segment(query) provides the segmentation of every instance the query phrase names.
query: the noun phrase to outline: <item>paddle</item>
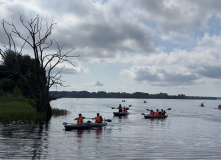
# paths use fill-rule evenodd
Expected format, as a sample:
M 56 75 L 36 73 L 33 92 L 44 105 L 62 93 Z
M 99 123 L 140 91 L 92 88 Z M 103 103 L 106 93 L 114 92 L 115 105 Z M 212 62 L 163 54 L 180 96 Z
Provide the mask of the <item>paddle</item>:
M 113 121 L 110 119 L 105 119 L 104 117 L 104 121 L 111 122 Z M 83 119 L 96 119 L 94 118 L 87 118 L 83 117 Z
M 71 123 L 63 122 L 62 125 L 66 125 Z
M 112 121 L 111 119 L 105 119 L 105 121 L 109 122 L 113 122 Z
M 113 107 L 110 109 L 119 109 L 117 108 Z M 128 106 L 126 109 L 127 110 L 129 110 Z

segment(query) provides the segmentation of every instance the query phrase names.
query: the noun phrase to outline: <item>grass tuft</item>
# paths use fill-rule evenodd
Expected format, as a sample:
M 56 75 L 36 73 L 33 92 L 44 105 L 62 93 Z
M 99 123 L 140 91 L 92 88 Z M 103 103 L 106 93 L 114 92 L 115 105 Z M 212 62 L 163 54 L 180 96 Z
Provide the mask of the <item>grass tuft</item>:
M 70 112 L 64 109 L 52 108 L 52 115 L 56 117 L 57 116 L 63 116 L 69 114 L 70 114 Z
M 29 104 L 27 99 L 23 99 L 11 97 L 0 97 L 0 121 L 9 121 L 28 120 L 44 120 L 46 115 L 38 112 Z M 59 116 L 63 115 L 67 115 L 69 113 L 67 110 L 59 109 L 52 109 L 52 115 Z

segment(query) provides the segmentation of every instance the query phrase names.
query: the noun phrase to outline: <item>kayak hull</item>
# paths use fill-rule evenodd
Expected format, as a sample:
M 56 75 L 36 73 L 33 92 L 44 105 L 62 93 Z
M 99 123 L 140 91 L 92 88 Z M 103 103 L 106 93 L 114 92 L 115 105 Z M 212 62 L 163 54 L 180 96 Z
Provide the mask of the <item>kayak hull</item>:
M 127 112 L 113 112 L 114 116 L 126 116 L 130 113 Z
M 108 125 L 107 124 L 107 122 L 102 122 L 104 123 L 88 123 L 78 124 L 70 123 L 66 125 L 64 125 L 65 129 L 65 130 L 80 129 L 87 129 L 95 127 L 100 127 Z
M 144 115 L 144 118 L 147 119 L 164 119 L 168 117 L 168 115 L 153 115 L 147 114 L 149 115 Z

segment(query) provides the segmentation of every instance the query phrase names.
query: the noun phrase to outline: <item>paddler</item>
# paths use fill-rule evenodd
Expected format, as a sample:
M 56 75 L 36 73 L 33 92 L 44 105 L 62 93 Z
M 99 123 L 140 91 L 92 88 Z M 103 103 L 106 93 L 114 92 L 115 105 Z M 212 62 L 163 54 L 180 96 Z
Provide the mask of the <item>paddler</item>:
M 103 121 L 102 115 L 101 117 L 99 113 L 97 113 L 97 117 L 95 117 L 95 123 L 102 123 Z
M 166 111 L 162 109 L 161 110 L 161 115 L 165 115 Z
M 83 123 L 83 119 L 82 114 L 79 114 L 79 117 L 78 117 L 73 120 L 77 120 L 77 124 L 82 124 Z
M 158 108 L 156 111 L 156 115 L 160 115 Z
M 154 115 L 154 111 L 152 109 L 150 112 L 150 115 Z
M 127 110 L 125 106 L 123 109 L 123 112 L 127 112 Z
M 122 108 L 123 109 L 120 103 L 119 106 L 117 109 L 119 109 L 119 112 L 122 112 Z

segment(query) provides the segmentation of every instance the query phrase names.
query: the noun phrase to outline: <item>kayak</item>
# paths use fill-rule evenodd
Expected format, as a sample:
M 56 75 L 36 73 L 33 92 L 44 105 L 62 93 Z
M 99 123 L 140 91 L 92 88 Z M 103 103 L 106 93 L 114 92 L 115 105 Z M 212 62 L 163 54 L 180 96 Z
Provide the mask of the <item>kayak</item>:
M 148 114 L 143 116 L 145 117 L 143 118 L 148 119 L 155 119 L 153 118 L 158 119 L 163 119 L 168 117 L 168 115 L 152 115 Z
M 107 122 L 105 121 L 101 123 L 85 123 L 81 124 L 67 123 L 65 126 L 64 124 L 65 130 L 78 129 L 87 129 L 95 127 L 100 127 L 108 125 L 107 124 Z
M 130 113 L 127 112 L 113 112 L 114 116 L 126 116 Z

